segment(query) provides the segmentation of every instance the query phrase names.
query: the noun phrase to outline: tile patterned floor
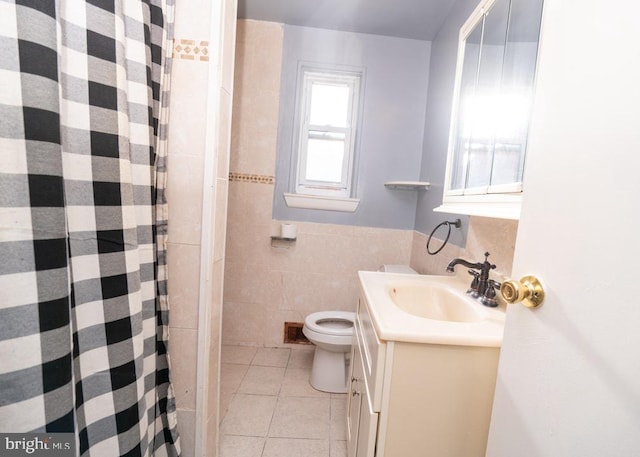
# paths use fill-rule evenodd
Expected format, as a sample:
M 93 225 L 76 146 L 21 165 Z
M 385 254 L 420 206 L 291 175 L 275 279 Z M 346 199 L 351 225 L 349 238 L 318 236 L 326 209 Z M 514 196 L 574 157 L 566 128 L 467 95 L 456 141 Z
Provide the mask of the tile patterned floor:
M 221 386 L 221 436 L 220 457 L 346 457 L 346 394 L 330 394 L 317 391 L 310 386 L 309 379 L 313 357 L 313 347 L 291 348 L 257 348 L 238 346 L 222 346 Z

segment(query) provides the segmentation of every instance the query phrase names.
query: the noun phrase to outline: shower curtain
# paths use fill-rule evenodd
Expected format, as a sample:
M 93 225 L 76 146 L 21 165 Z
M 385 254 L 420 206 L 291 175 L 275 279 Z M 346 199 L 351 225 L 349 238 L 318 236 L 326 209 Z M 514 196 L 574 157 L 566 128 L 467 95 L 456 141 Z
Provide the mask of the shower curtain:
M 167 352 L 168 308 L 166 288 L 166 203 L 164 199 L 166 144 L 166 123 L 173 9 L 172 0 L 0 0 L 0 432 L 74 433 L 77 454 L 99 456 L 174 456 L 180 453 Z

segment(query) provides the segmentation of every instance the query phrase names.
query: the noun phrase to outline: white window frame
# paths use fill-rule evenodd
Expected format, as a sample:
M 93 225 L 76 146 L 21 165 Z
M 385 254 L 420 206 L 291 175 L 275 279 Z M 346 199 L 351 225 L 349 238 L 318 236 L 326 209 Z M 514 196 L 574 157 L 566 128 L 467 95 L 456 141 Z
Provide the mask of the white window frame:
M 351 72 L 309 69 L 303 69 L 302 81 L 298 99 L 300 100 L 296 175 L 295 191 L 297 194 L 340 198 L 345 199 L 351 197 L 355 156 L 356 130 L 358 121 L 361 78 L 361 74 Z M 322 133 L 317 137 L 322 138 L 322 134 L 340 133 L 345 135 L 345 148 L 342 166 L 341 183 L 330 183 L 305 179 L 308 140 L 312 131 Z M 319 83 L 330 85 L 349 86 L 350 98 L 348 107 L 347 126 L 343 127 L 310 124 L 311 100 L 311 88 L 314 83 Z

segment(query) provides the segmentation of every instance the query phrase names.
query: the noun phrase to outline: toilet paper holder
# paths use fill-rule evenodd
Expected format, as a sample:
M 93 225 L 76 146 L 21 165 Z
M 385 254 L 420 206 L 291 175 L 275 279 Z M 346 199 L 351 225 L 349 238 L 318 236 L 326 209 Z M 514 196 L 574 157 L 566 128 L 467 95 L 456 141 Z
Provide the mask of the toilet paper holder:
M 271 246 L 272 248 L 283 249 L 288 249 L 295 243 L 296 239 L 297 238 L 290 238 L 279 236 L 271 236 Z
M 296 238 L 285 237 L 279 236 L 272 236 L 270 237 L 272 241 L 281 241 L 294 242 L 297 240 L 297 236 Z
M 293 224 L 284 223 L 280 225 L 280 234 L 278 235 L 271 236 L 271 246 L 277 248 L 283 248 L 287 249 L 291 247 L 292 243 L 296 242 L 297 236 L 297 227 Z
M 275 236 L 271 236 L 271 243 L 272 247 L 286 247 L 282 245 L 285 245 L 291 242 L 295 242 L 297 238 L 297 227 L 295 224 L 285 223 L 280 224 L 280 234 Z

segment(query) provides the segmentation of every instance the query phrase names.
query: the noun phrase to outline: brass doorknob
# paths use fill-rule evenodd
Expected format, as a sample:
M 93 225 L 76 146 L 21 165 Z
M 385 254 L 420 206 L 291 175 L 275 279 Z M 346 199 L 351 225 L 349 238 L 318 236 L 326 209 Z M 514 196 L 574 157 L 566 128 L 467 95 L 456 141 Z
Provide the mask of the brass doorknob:
M 518 281 L 512 280 L 504 281 L 500 288 L 501 295 L 508 304 L 522 302 L 524 306 L 531 308 L 535 308 L 539 306 L 543 303 L 545 295 L 541 282 L 534 276 L 525 276 Z

